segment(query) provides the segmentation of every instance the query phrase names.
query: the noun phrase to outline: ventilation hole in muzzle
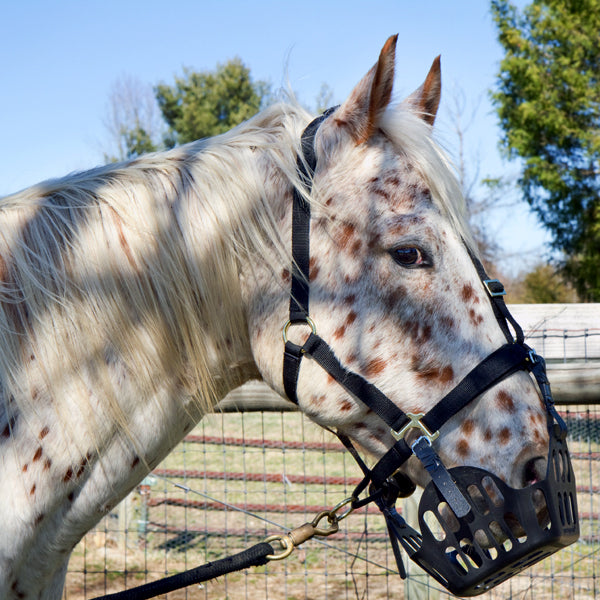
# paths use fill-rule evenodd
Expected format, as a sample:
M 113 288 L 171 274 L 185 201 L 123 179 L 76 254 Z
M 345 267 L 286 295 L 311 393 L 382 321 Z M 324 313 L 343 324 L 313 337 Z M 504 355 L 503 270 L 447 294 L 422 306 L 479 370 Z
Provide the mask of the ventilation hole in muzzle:
M 575 522 L 575 507 L 574 500 L 572 494 L 567 492 L 563 494 L 558 493 L 558 503 L 559 511 L 561 522 L 563 526 L 572 526 Z
M 485 554 L 489 559 L 494 560 L 498 557 L 498 551 L 495 547 L 491 546 L 487 548 L 482 549 Z
M 497 507 L 504 505 L 504 498 L 502 494 L 493 479 L 489 476 L 485 476 L 482 480 L 482 484 L 488 496 L 493 503 Z
M 518 518 L 511 512 L 504 513 L 504 520 L 511 532 L 514 537 L 521 543 L 525 543 L 527 539 L 527 533 L 520 522 Z
M 535 511 L 535 513 L 538 524 L 542 530 L 550 530 L 550 519 L 548 507 L 545 495 L 541 489 L 535 489 L 532 494 L 532 500 Z
M 448 561 L 455 569 L 460 575 L 464 575 L 468 573 L 469 569 L 469 566 L 465 560 L 457 550 L 456 548 L 450 546 L 446 548 L 446 557 Z
M 555 451 L 552 458 L 553 458 L 554 472 L 556 481 L 561 482 L 565 482 L 565 475 L 568 471 L 567 466 L 567 460 L 565 455 L 561 452 Z
M 472 568 L 479 568 L 482 564 L 482 559 L 478 554 L 471 540 L 464 538 L 460 541 L 460 548 L 465 555 L 469 563 Z
M 489 525 L 489 531 L 492 535 L 497 545 L 503 547 L 505 552 L 509 552 L 513 546 L 512 542 L 497 521 L 492 521 Z
M 456 516 L 451 508 L 447 502 L 442 502 L 438 504 L 438 513 L 440 517 L 442 526 L 447 530 L 449 530 L 455 533 L 459 530 L 460 526 L 459 522 Z
M 569 492 L 567 495 L 568 499 L 568 503 L 570 516 L 569 525 L 572 525 L 576 523 L 577 518 L 576 505 L 575 498 L 573 494 Z
M 568 483 L 572 482 L 571 481 L 571 477 L 570 460 L 567 453 L 561 451 L 560 455 L 562 460 L 563 470 L 563 480 Z
M 424 521 L 432 535 L 439 541 L 443 541 L 446 537 L 446 533 L 442 525 L 435 514 L 430 510 L 425 512 L 423 516 Z
M 497 556 L 497 552 L 494 546 L 494 541 L 490 537 L 485 530 L 480 528 L 481 529 L 476 530 L 473 536 L 475 542 L 489 557 L 489 550 L 493 550 Z
M 485 515 L 489 514 L 490 510 L 488 504 L 484 498 L 481 492 L 477 486 L 472 484 L 467 487 L 467 491 L 472 500 L 474 505 L 476 509 L 480 514 Z

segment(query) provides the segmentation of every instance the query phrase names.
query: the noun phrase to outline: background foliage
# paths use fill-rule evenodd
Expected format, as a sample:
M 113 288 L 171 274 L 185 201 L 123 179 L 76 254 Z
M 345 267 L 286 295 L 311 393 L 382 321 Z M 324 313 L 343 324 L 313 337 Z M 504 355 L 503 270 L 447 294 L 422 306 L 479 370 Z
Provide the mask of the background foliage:
M 600 212 L 598 194 L 600 150 L 599 120 L 600 98 L 600 0 L 535 0 L 520 13 L 508 0 L 492 0 L 492 14 L 498 28 L 499 40 L 505 51 L 493 96 L 503 131 L 501 144 L 509 157 L 521 159 L 522 168 L 519 184 L 524 196 L 553 236 L 552 246 L 564 256 L 562 271 L 574 285 L 581 298 L 590 301 L 600 301 Z

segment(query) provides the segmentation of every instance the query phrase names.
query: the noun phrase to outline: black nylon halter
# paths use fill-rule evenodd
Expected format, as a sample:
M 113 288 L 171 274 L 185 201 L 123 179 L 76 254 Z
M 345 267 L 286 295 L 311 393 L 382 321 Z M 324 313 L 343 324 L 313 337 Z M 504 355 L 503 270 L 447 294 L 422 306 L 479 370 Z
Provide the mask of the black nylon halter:
M 293 258 L 289 320 L 285 327 L 284 336 L 285 343 L 283 373 L 284 389 L 289 399 L 298 403 L 296 391 L 299 369 L 303 356 L 308 355 L 330 374 L 336 381 L 380 416 L 393 432 L 398 432 L 415 420 L 401 410 L 381 391 L 358 374 L 349 370 L 342 365 L 328 344 L 318 335 L 309 315 L 310 207 L 299 190 L 294 189 L 292 224 L 292 254 Z M 420 420 L 420 425 L 430 432 L 437 432 L 442 425 L 474 399 L 497 383 L 518 370 L 526 368 L 530 350 L 523 342 L 523 332 L 508 310 L 503 300 L 504 289 L 501 283 L 488 277 L 480 261 L 470 251 L 470 256 L 489 294 L 497 320 L 507 340 L 507 344 L 495 351 L 470 372 L 466 377 Z M 336 108 L 332 108 L 311 122 L 303 132 L 301 140 L 301 153 L 297 160 L 298 171 L 306 192 L 310 191 L 317 161 L 314 148 L 314 139 L 319 126 Z M 400 438 L 369 473 L 370 480 L 377 485 L 381 484 L 414 453 L 404 440 Z M 286 339 L 289 325 L 306 324 L 311 327 L 311 333 L 303 345 L 296 344 Z M 515 333 L 515 339 L 511 333 L 509 323 Z
M 573 543 L 579 536 L 575 481 L 566 443 L 566 426 L 554 407 L 543 359 L 524 343 L 523 331 L 510 313 L 503 299 L 505 292 L 502 283 L 488 277 L 481 262 L 466 246 L 472 261 L 489 297 L 497 321 L 507 342 L 484 359 L 427 413 L 416 415 L 403 412 L 380 390 L 360 375 L 346 368 L 339 360 L 329 345 L 319 336 L 309 313 L 310 206 L 300 191 L 295 188 L 293 198 L 292 235 L 292 276 L 289 318 L 284 327 L 283 335 L 285 344 L 283 370 L 284 389 L 291 401 L 298 403 L 296 390 L 300 366 L 304 356 L 310 357 L 351 394 L 366 405 L 388 425 L 396 442 L 370 470 L 346 435 L 337 434 L 363 471 L 364 477 L 353 493 L 351 508 L 358 508 L 372 501 L 378 506 L 385 518 L 400 577 L 406 577 L 400 550 L 400 545 L 413 560 L 450 591 L 458 595 L 478 595 L 561 548 Z M 551 526 L 542 531 L 534 506 L 532 489 L 511 489 L 493 474 L 473 467 L 446 468 L 432 446 L 442 426 L 472 401 L 501 381 L 519 370 L 531 372 L 537 381 L 546 410 L 549 435 L 548 468 L 545 479 L 533 486 L 546 500 Z M 432 478 L 419 504 L 419 519 L 423 534 L 410 527 L 397 512 L 395 505 L 397 498 L 412 495 L 416 485 L 399 469 L 414 453 Z M 528 534 L 526 543 L 515 539 L 501 508 L 495 508 L 491 499 L 486 513 L 469 497 L 473 488 L 485 495 L 482 478 L 490 478 L 503 488 L 506 503 L 519 517 Z M 301 138 L 301 151 L 297 160 L 298 173 L 306 194 L 310 192 L 317 161 L 314 146 L 314 138 L 319 126 L 335 109 L 331 109 L 308 125 Z M 445 527 L 445 541 L 438 543 L 422 522 L 422 515 L 441 506 L 445 502 L 460 524 L 459 529 Z M 493 537 L 490 523 L 504 522 L 503 533 L 514 540 L 514 547 L 508 551 L 496 545 L 497 556 L 493 559 L 485 547 L 481 547 L 474 532 Z M 287 339 L 289 327 L 300 324 L 308 325 L 312 332 L 301 346 Z M 413 427 L 418 430 L 417 439 L 409 446 L 404 434 Z M 558 461 L 564 466 L 560 469 L 549 466 Z M 369 496 L 358 499 L 368 487 Z

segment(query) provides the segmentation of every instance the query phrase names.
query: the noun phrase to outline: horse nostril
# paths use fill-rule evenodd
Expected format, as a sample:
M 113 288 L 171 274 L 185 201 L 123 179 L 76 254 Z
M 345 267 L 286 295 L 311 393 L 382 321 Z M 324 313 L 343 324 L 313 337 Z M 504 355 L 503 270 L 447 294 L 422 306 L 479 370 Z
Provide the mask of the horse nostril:
M 523 484 L 525 487 L 545 479 L 547 467 L 547 459 L 543 457 L 537 457 L 528 461 L 525 465 L 523 473 Z

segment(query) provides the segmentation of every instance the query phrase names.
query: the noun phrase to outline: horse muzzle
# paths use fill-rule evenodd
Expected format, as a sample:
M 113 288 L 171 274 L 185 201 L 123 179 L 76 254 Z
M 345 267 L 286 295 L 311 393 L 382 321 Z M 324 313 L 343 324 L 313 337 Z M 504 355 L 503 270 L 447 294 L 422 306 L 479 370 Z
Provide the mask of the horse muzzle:
M 456 596 L 474 596 L 485 592 L 564 547 L 576 541 L 579 536 L 575 481 L 566 441 L 566 433 L 558 423 L 552 423 L 546 477 L 524 488 L 516 489 L 509 486 L 492 473 L 476 467 L 456 467 L 448 470 L 458 490 L 469 506 L 465 515 L 457 515 L 449 505 L 444 494 L 432 480 L 426 487 L 419 502 L 418 519 L 420 533 L 408 525 L 395 509 L 393 493 L 383 494 L 379 505 L 386 517 L 390 531 L 412 560 Z

